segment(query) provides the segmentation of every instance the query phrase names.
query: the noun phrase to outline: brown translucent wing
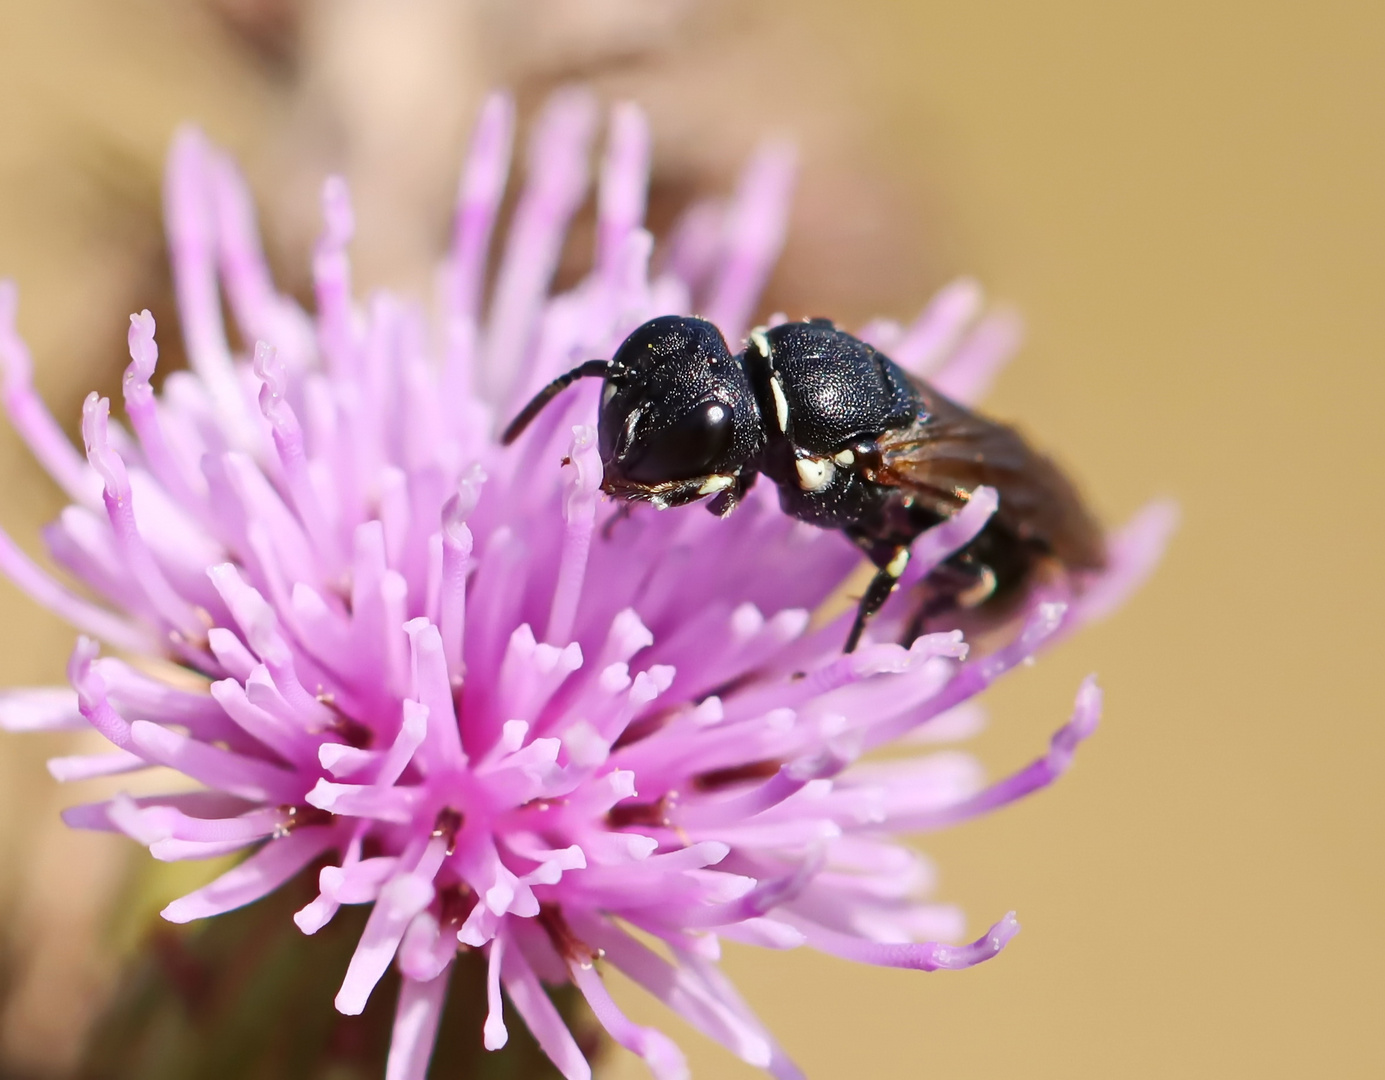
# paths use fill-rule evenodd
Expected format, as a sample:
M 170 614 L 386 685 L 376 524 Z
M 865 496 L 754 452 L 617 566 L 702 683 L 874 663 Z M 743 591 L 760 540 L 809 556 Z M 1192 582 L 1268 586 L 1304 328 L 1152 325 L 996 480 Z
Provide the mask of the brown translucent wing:
M 1098 569 L 1106 565 L 1105 543 L 1100 529 L 1070 481 L 1050 459 L 1031 448 L 1014 428 L 984 418 L 945 398 L 926 383 L 911 378 L 927 416 L 909 428 L 887 432 L 878 440 L 883 464 L 876 476 L 881 483 L 911 490 L 919 499 L 929 501 L 936 512 L 949 516 L 959 510 L 976 487 L 991 486 L 999 492 L 998 521 L 1022 539 L 1039 544 L 1070 569 Z

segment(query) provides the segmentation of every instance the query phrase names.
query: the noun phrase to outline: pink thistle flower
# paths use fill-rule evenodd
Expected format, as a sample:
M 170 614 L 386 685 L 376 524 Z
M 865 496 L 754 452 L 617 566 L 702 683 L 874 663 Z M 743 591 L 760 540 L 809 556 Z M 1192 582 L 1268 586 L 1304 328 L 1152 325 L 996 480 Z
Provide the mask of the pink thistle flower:
M 1069 603 L 1037 596 L 1012 642 L 975 660 L 957 632 L 886 645 L 903 604 L 886 607 L 870 644 L 843 656 L 843 624 L 812 619 L 859 560 L 850 543 L 783 516 L 763 484 L 728 521 L 694 510 L 624 516 L 599 496 L 592 385 L 550 407 L 518 447 L 502 450 L 494 434 L 518 402 L 579 359 L 607 355 L 636 325 L 657 314 L 701 312 L 741 339 L 782 239 L 792 166 L 782 148 L 760 154 L 730 205 L 695 207 L 655 260 L 643 217 L 650 142 L 641 113 L 626 105 L 613 111 L 600 179 L 595 267 L 571 292 L 549 294 L 566 227 L 584 198 L 596 113 L 588 97 L 567 93 L 548 106 L 530 143 L 528 173 L 486 308 L 480 301 L 513 135 L 511 105 L 497 97 L 483 111 L 461 184 L 454 240 L 440 279 L 439 317 L 387 293 L 358 304 L 350 290 L 351 205 L 339 179 L 324 186 L 325 232 L 315 254 L 316 317 L 276 290 L 265 267 L 245 186 L 226 157 L 193 132 L 177 138 L 166 178 L 167 227 L 190 371 L 170 374 L 160 396 L 149 387 L 159 351 L 149 312 L 131 317 L 122 427 L 94 393 L 83 408 L 84 457 L 69 444 L 33 393 L 9 284 L 0 293 L 0 361 L 10 419 L 72 502 L 45 536 L 52 555 L 99 603 L 52 579 L 0 533 L 0 570 L 83 632 L 69 666 L 72 690 L 13 689 L 0 698 L 0 722 L 11 729 L 96 727 L 115 749 L 51 763 L 64 781 L 167 765 L 200 783 L 202 790 L 74 807 L 71 825 L 124 832 L 165 861 L 249 852 L 231 871 L 164 909 L 180 924 L 249 904 L 315 864 L 321 893 L 295 919 L 311 935 L 347 903 L 374 905 L 335 1002 L 356 1014 L 392 962 L 403 975 L 387 1077 L 423 1078 L 456 950 L 483 950 L 489 965 L 486 1048 L 506 1044 L 501 989 L 566 1078 L 591 1071 L 542 986 L 571 980 L 612 1037 L 644 1058 L 660 1080 L 687 1075 L 683 1057 L 667 1036 L 627 1020 L 607 993 L 599 966 L 612 963 L 730 1051 L 782 1078 L 801 1075 L 716 968 L 720 940 L 814 949 L 871 963 L 924 970 L 965 968 L 994 956 L 1019 929 L 1009 914 L 968 945 L 955 909 L 926 901 L 929 866 L 894 835 L 940 828 L 992 810 L 1055 780 L 1097 722 L 1101 694 L 1089 679 L 1047 753 L 1022 772 L 987 787 L 974 760 L 953 751 L 864 763 L 860 755 L 899 738 L 942 744 L 975 729 L 974 696 L 1007 670 L 1116 603 L 1153 565 L 1170 519 L 1154 507 L 1111 540 L 1110 570 Z M 965 282 L 945 290 L 911 327 L 876 322 L 862 332 L 951 395 L 973 401 L 1015 342 L 1006 318 L 981 318 L 978 291 Z M 983 491 L 957 517 L 919 538 L 906 587 L 977 533 L 997 504 Z M 223 297 L 252 356 L 235 352 L 220 312 Z M 670 960 L 646 947 L 627 926 L 661 938 Z

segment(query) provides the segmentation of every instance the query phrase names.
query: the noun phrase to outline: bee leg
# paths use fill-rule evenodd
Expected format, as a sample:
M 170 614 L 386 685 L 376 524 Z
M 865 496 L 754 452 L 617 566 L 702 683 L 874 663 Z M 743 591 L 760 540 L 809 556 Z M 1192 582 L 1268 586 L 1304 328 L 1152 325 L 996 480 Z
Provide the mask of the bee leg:
M 601 538 L 607 542 L 611 539 L 614 529 L 619 523 L 628 519 L 633 512 L 634 503 L 626 501 L 620 503 L 615 511 L 604 524 L 601 530 Z
M 757 476 L 756 472 L 744 472 L 736 476 L 734 484 L 713 496 L 707 504 L 707 509 L 717 517 L 726 517 L 733 511 L 753 485 Z
M 907 625 L 899 643 L 908 647 L 920 636 L 928 631 L 929 623 L 940 617 L 973 609 L 986 602 L 996 591 L 996 576 L 991 566 L 969 557 L 943 563 L 928 576 L 925 587 L 925 596 Z
M 910 549 L 904 545 L 893 549 L 878 569 L 861 598 L 855 619 L 843 650 L 846 654 L 856 649 L 868 621 L 879 611 L 893 591 L 910 560 Z
M 959 606 L 956 600 L 956 594 L 952 592 L 939 592 L 928 595 L 915 612 L 908 623 L 899 643 L 908 649 L 916 639 L 929 631 L 929 624 L 935 619 L 956 611 Z

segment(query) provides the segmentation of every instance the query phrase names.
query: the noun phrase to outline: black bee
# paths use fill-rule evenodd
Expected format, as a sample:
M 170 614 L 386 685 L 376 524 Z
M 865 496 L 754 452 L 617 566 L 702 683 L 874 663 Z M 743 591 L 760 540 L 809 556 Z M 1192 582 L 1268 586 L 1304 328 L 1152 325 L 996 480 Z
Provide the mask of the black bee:
M 590 360 L 550 383 L 531 400 L 504 431 L 503 443 L 511 443 L 555 395 L 581 377 L 603 377 L 597 437 L 603 465 L 603 492 L 668 508 L 710 497 L 709 509 L 723 516 L 731 512 L 760 473 L 776 483 L 784 512 L 819 527 L 841 530 L 878 568 L 861 599 L 844 651 L 853 652 L 869 619 L 882 607 L 908 564 L 911 544 L 923 531 L 956 513 L 982 484 L 999 490 L 999 508 L 977 537 L 929 574 L 905 636 L 907 644 L 938 617 L 974 609 L 995 617 L 1009 610 L 1043 574 L 1056 570 L 1078 576 L 1105 566 L 1103 535 L 1067 478 L 1013 429 L 975 414 L 909 374 L 879 351 L 821 318 L 753 330 L 743 352 L 733 356 L 717 326 L 700 318 L 664 316 L 642 324 L 622 343 L 611 360 Z

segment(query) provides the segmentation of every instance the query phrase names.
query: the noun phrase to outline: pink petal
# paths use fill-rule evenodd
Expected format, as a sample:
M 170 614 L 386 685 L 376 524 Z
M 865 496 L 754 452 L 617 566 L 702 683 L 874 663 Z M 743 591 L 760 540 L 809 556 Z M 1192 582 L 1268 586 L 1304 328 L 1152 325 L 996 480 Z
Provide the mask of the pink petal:
M 438 1028 L 450 976 L 449 971 L 428 982 L 420 982 L 407 978 L 402 980 L 384 1080 L 425 1080 Z
M 591 1080 L 591 1068 L 567 1027 L 520 950 L 514 949 L 507 953 L 502 978 L 511 1001 L 541 1048 L 566 1080 Z
M 488 1009 L 483 1031 L 484 1047 L 491 1052 L 505 1046 L 508 1040 L 508 1033 L 504 1024 L 503 1009 L 500 992 L 500 977 L 506 946 L 504 937 L 498 935 L 491 940 L 488 950 L 487 992 Z
M 657 1030 L 638 1025 L 629 1020 L 611 998 L 601 978 L 591 965 L 573 962 L 569 965 L 573 981 L 581 992 L 597 1018 L 606 1030 L 617 1042 L 645 1060 L 656 1080 L 684 1080 L 691 1075 L 685 1058 L 674 1043 Z
M 206 886 L 167 905 L 161 915 L 170 922 L 182 923 L 226 912 L 253 902 L 282 885 L 335 843 L 339 834 L 334 828 L 311 827 L 297 830 L 282 838 L 270 840 L 256 853 Z

